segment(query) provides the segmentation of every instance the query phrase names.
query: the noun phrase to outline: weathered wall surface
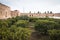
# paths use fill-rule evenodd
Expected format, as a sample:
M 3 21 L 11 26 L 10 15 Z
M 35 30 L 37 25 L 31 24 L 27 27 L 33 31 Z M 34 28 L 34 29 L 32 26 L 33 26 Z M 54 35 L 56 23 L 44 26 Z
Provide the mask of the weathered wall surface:
M 20 16 L 20 12 L 17 10 L 11 11 L 11 8 L 5 5 L 0 3 L 0 19 L 5 19 L 14 17 L 19 16 Z
M 10 10 L 11 12 L 10 7 L 7 6 L 0 3 L 0 19 L 4 19 L 12 17 L 10 15 Z
M 17 10 L 13 10 L 15 11 L 11 11 L 11 17 L 13 17 L 20 16 L 20 12 Z
M 59 14 L 57 13 L 54 14 L 54 13 L 49 14 L 51 13 L 21 13 L 21 15 L 27 15 L 29 17 L 41 18 L 50 17 L 60 17 L 60 12 Z

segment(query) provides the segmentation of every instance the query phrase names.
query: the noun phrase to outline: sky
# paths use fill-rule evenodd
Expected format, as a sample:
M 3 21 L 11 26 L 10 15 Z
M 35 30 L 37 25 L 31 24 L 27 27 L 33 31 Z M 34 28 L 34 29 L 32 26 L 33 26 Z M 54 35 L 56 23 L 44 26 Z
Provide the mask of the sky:
M 32 12 L 36 12 L 41 11 L 39 12 L 51 11 L 55 13 L 59 13 L 60 11 L 60 0 L 0 0 L 0 3 L 2 3 L 12 8 L 10 9 L 13 10 L 19 10 L 21 12 L 27 12 L 31 11 Z

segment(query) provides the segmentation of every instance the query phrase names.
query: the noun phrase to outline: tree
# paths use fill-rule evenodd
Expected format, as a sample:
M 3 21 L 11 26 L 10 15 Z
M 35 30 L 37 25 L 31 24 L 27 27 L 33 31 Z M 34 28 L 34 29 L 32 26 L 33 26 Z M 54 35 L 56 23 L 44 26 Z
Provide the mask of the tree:
M 28 12 L 31 13 L 31 12 L 32 11 Z
M 36 13 L 41 13 L 39 11 Z
M 52 14 L 52 11 L 49 12 Z

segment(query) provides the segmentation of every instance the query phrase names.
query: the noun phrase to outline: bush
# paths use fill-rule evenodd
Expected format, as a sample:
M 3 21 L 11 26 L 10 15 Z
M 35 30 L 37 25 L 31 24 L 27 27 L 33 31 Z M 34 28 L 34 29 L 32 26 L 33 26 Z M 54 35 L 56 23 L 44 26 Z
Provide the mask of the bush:
M 32 31 L 26 28 L 17 27 L 13 26 L 14 27 L 8 28 L 5 27 L 0 29 L 0 40 L 30 40 L 30 36 Z
M 47 30 L 49 30 L 56 29 L 56 28 L 58 25 L 59 24 L 53 21 L 43 20 L 37 20 L 35 24 L 35 30 L 43 34 L 47 34 Z
M 18 21 L 14 24 L 18 27 L 21 27 L 19 26 L 24 27 L 28 27 L 29 23 L 28 21 L 24 20 L 20 20 Z
M 48 30 L 48 33 L 50 37 L 50 40 L 60 40 L 60 30 Z
M 29 18 L 29 22 L 37 22 L 35 21 L 39 19 L 37 18 Z
M 28 20 L 30 18 L 26 15 L 24 16 L 19 16 L 21 17 L 18 16 L 14 19 L 18 20 Z

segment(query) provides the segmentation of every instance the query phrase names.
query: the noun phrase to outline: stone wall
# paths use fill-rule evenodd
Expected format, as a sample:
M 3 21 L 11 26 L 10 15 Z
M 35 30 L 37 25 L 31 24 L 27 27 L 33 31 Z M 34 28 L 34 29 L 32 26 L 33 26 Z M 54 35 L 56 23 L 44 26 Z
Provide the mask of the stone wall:
M 15 11 L 11 11 L 11 17 L 13 17 L 20 16 L 20 12 L 17 10 L 13 10 Z
M 10 15 L 11 11 L 10 13 L 11 10 L 9 9 L 11 8 L 5 5 L 0 3 L 0 19 L 6 19 L 11 17 Z
M 43 18 L 47 17 L 51 18 L 56 17 L 60 17 L 60 13 L 21 13 L 21 17 L 23 15 L 27 15 L 29 17 L 39 18 Z
M 0 19 L 5 19 L 14 17 L 19 16 L 20 16 L 20 12 L 17 10 L 11 11 L 11 8 L 5 5 L 0 3 Z

